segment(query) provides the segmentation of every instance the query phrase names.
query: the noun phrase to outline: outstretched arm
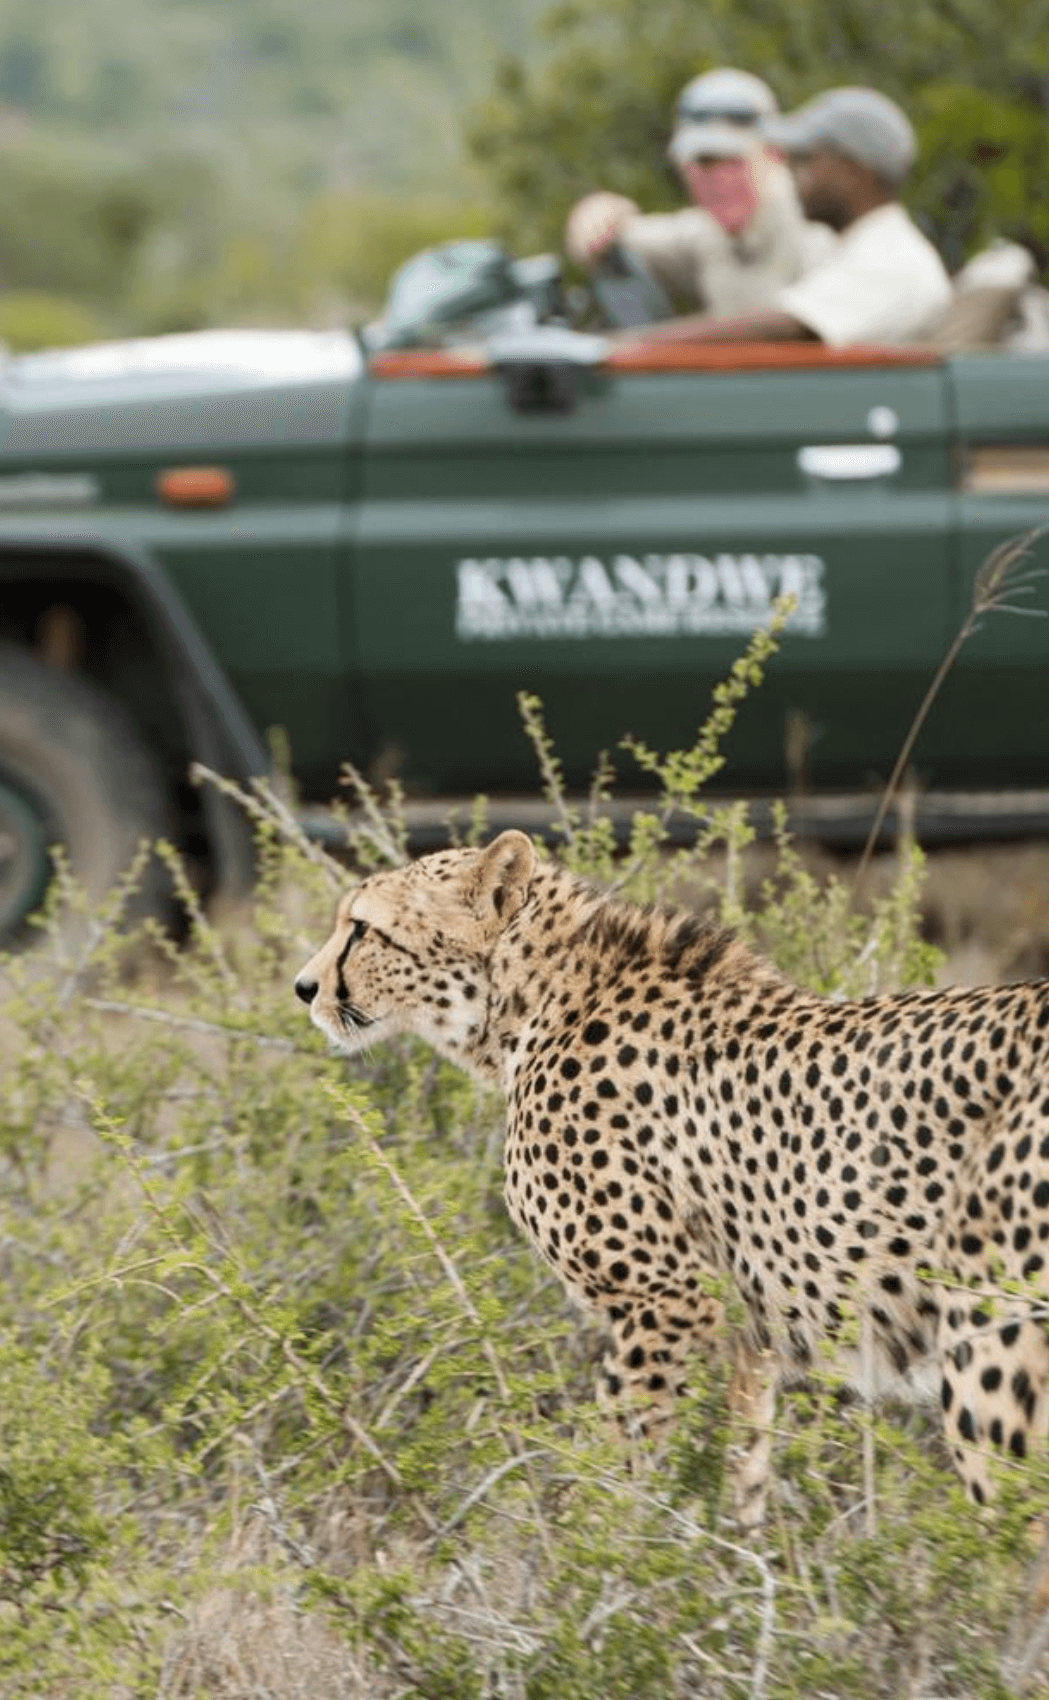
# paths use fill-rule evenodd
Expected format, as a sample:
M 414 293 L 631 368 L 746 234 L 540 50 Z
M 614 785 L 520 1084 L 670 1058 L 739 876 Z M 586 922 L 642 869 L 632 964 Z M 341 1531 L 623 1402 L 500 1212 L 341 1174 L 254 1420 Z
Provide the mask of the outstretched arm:
M 635 328 L 618 336 L 617 341 L 650 341 L 696 343 L 716 343 L 820 341 L 816 333 L 790 314 L 776 309 L 762 309 L 743 314 L 719 317 L 702 314 L 692 314 L 655 324 Z

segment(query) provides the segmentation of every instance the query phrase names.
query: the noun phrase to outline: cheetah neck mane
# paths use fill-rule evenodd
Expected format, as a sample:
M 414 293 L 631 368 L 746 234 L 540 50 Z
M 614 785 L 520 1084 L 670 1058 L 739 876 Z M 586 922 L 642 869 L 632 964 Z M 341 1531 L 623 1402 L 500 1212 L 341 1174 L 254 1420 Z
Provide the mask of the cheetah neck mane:
M 738 981 L 752 991 L 759 985 L 800 996 L 772 966 L 753 954 L 731 931 L 691 912 L 653 903 L 643 907 L 608 894 L 563 869 L 548 864 L 537 871 L 529 899 L 498 942 L 491 961 L 491 1017 L 482 1047 L 484 1072 L 499 1076 L 509 1091 L 520 1054 L 542 1043 L 547 1034 L 583 1019 L 588 1005 L 597 997 L 606 1002 L 610 991 L 632 1010 L 647 986 L 679 990 L 682 1000 L 696 1003 L 708 981 L 716 979 L 721 996 L 731 996 L 731 984 Z

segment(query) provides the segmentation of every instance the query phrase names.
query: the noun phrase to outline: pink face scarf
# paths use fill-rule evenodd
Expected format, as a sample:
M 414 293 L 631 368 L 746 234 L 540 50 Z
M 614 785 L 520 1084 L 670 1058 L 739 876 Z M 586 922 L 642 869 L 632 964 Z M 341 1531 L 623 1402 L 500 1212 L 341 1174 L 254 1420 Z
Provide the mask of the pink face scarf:
M 759 196 L 752 160 L 745 156 L 720 159 L 709 163 L 698 160 L 685 161 L 680 168 L 681 175 L 695 202 L 710 214 L 730 234 L 737 234 L 748 226 L 758 208 Z

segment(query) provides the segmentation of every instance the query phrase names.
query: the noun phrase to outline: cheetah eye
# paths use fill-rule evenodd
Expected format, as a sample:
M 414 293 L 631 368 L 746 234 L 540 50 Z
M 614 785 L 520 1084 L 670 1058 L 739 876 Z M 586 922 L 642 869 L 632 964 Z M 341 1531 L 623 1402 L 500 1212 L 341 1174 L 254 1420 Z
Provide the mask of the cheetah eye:
M 353 922 L 347 941 L 349 948 L 358 943 L 368 929 L 368 923 L 358 919 Z

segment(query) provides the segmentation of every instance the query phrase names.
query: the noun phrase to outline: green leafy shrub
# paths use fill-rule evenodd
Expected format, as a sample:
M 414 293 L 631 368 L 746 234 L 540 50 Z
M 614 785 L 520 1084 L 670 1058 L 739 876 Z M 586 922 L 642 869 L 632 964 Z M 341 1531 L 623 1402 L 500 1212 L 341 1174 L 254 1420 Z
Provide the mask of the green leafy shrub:
M 291 977 L 324 934 L 346 870 L 295 833 L 282 806 L 258 792 L 259 880 L 249 915 L 218 932 L 183 883 L 190 937 L 178 950 L 150 926 L 119 932 L 119 893 L 98 916 L 63 925 L 77 893 L 60 883 L 39 949 L 4 965 L 0 1078 L 0 1689 L 5 1697 L 158 1695 L 163 1700 L 439 1696 L 443 1700 L 665 1700 L 665 1696 L 1003 1696 L 1033 1690 L 1043 1654 L 1040 1619 L 1029 1598 L 1027 1512 L 1049 1493 L 1046 1462 L 1032 1459 L 1009 1477 L 999 1503 L 980 1517 L 963 1501 L 927 1415 L 869 1412 L 823 1373 L 782 1403 L 775 1438 L 777 1485 L 769 1529 L 751 1545 L 736 1537 L 725 1500 L 725 1364 L 699 1363 L 678 1431 L 661 1455 L 626 1461 L 591 1400 L 597 1338 L 513 1231 L 501 1203 L 500 1102 L 418 1044 L 390 1043 L 352 1066 L 329 1055 L 291 996 Z M 644 899 L 684 890 L 757 940 L 806 984 L 843 991 L 927 980 L 934 964 L 920 941 L 920 857 L 906 850 L 887 897 L 855 913 L 840 882 L 816 882 L 781 830 L 774 874 L 756 889 L 744 878 L 745 812 L 707 809 L 701 794 L 718 752 L 709 728 L 690 752 L 637 752 L 660 792 L 614 856 L 597 783 L 589 812 L 565 797 L 536 702 L 524 706 L 561 827 L 558 855 Z M 403 855 L 402 825 L 365 789 L 363 812 L 348 822 L 348 853 L 365 866 Z M 757 682 L 772 640 L 760 635 L 718 699 L 721 730 Z M 666 836 L 675 810 L 691 813 L 697 841 L 676 849 Z
M 86 343 L 103 338 L 108 328 L 101 318 L 79 302 L 62 296 L 26 291 L 11 291 L 0 295 L 0 339 L 14 354 Z
M 0 1424 L 0 1598 L 23 1615 L 40 1600 L 59 1601 L 82 1585 L 89 1569 L 106 1553 L 109 1531 L 94 1502 L 94 1481 L 106 1462 L 104 1445 L 90 1435 L 90 1419 L 103 1400 L 99 1366 L 65 1368 L 45 1361 L 36 1342 L 28 1345 L 8 1337 L 0 1342 L 0 1376 L 5 1394 Z

